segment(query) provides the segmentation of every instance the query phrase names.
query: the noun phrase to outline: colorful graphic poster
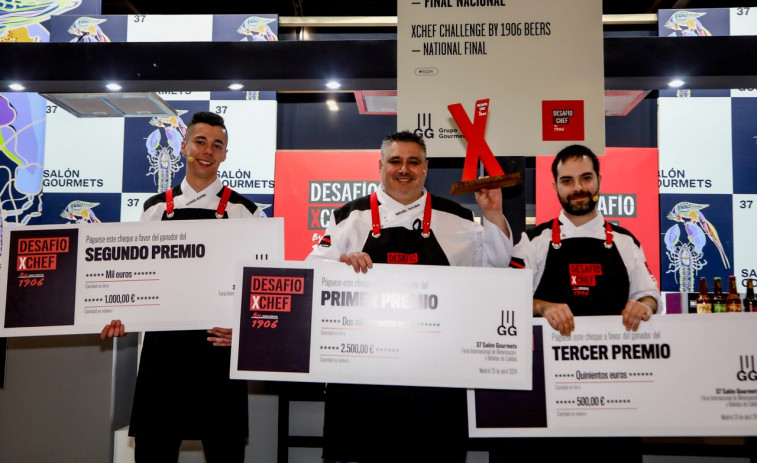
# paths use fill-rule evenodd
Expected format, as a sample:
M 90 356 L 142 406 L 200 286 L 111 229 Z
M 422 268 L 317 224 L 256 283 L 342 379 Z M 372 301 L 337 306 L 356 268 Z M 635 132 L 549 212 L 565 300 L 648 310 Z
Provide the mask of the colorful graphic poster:
M 532 272 L 526 269 L 375 264 L 369 272 L 362 274 L 339 262 L 271 262 L 244 264 L 238 272 L 236 284 L 243 291 L 236 296 L 238 313 L 232 341 L 231 377 L 236 379 L 450 387 L 472 387 L 525 390 L 531 388 L 532 340 Z
M 277 151 L 275 173 L 276 194 L 274 200 L 274 207 L 277 217 L 284 217 L 286 224 L 285 230 L 286 260 L 304 260 L 321 239 L 331 217 L 332 211 L 349 201 L 369 194 L 377 190 L 380 184 L 378 170 L 380 151 L 369 150 L 365 151 Z
M 475 437 L 680 436 L 752 436 L 757 434 L 757 372 L 755 366 L 757 351 L 753 333 L 757 326 L 757 317 L 747 313 L 727 314 L 684 314 L 672 316 L 654 316 L 635 332 L 626 331 L 619 316 L 576 317 L 574 333 L 563 337 L 540 319 L 534 319 L 535 341 L 537 330 L 541 331 L 542 348 L 534 351 L 534 387 L 532 391 L 469 391 L 469 436 Z M 536 361 L 537 353 L 544 356 L 541 363 Z M 696 359 L 696 368 L 692 368 L 692 359 Z
M 724 36 L 730 35 L 730 23 L 731 10 L 727 8 L 695 9 L 659 9 L 658 14 L 658 36 L 663 37 L 691 37 Z M 750 8 L 734 8 L 733 12 L 740 16 L 748 14 Z
M 84 15 L 66 14 L 51 18 L 50 26 L 50 42 L 100 43 L 115 42 L 127 42 L 127 31 L 131 17 L 124 15 Z
M 101 11 L 101 0 L 62 0 L 55 2 L 24 1 L 19 0 L 14 2 L 5 2 L 0 9 L 0 42 L 48 42 L 50 37 L 49 27 L 51 18 L 55 18 L 59 15 L 75 13 L 81 15 L 98 15 Z
M 2 222 L 0 232 L 12 227 L 28 224 L 42 215 L 42 191 L 46 120 L 45 113 L 45 100 L 37 94 L 25 93 L 0 93 L 0 158 L 0 182 L 3 186 L 0 190 L 0 202 L 2 206 Z
M 733 272 L 734 231 L 732 228 L 738 208 L 733 210 L 733 196 L 726 194 L 669 194 L 660 194 L 661 248 L 663 266 L 666 270 L 662 280 L 663 290 L 689 293 L 698 291 L 699 278 L 708 278 L 708 288 L 712 290 L 714 277 L 719 277 L 727 282 L 728 278 Z M 741 216 L 749 220 L 748 216 Z
M 11 93 L 0 95 L 0 145 L 3 156 L 0 163 L 7 186 L 2 190 L 3 227 L 31 224 L 92 223 L 139 220 L 145 199 L 181 182 L 186 168 L 180 146 L 191 116 L 195 111 L 211 111 L 224 117 L 229 131 L 229 153 L 218 172 L 221 181 L 255 202 L 266 216 L 273 215 L 273 185 L 277 111 L 274 92 L 250 91 L 199 92 L 159 92 L 159 96 L 178 112 L 177 116 L 114 118 L 78 118 L 35 94 Z M 208 41 L 278 41 L 278 16 L 271 15 L 102 15 L 87 2 L 64 2 L 53 9 L 25 14 L 23 18 L 11 13 L 0 15 L 0 36 L 12 37 L 14 41 L 93 42 Z M 50 31 L 37 29 L 44 20 Z M 3 28 L 3 20 L 14 27 Z
M 752 122 L 757 118 L 757 89 L 688 90 L 684 88 L 662 92 L 658 101 L 659 143 L 660 237 L 661 265 L 664 270 L 661 290 L 688 293 L 697 292 L 699 278 L 706 278 L 711 291 L 716 276 L 726 281 L 731 274 L 737 276 L 740 293 L 744 294 L 747 280 L 757 278 L 757 255 L 750 230 L 757 226 L 754 212 L 757 207 L 757 189 L 753 180 L 757 174 L 757 130 Z M 752 7 L 716 9 L 661 10 L 659 14 L 659 34 L 695 41 L 697 37 L 757 34 L 757 15 Z
M 42 182 L 45 193 L 45 205 L 38 223 L 95 223 L 107 221 L 138 221 L 145 199 L 180 183 L 185 174 L 186 161 L 181 152 L 181 144 L 192 114 L 198 111 L 211 111 L 224 117 L 229 136 L 227 158 L 219 167 L 218 176 L 223 183 L 255 202 L 265 215 L 272 216 L 275 141 L 277 108 L 274 100 L 207 100 L 189 91 L 181 95 L 163 95 L 167 102 L 179 112 L 177 116 L 142 118 L 78 118 L 51 103 L 47 103 L 45 143 L 45 164 Z
M 567 141 L 582 142 L 600 154 L 605 150 L 604 63 L 601 1 L 597 0 L 579 0 L 568 2 L 559 0 L 471 1 L 429 1 L 399 0 L 398 5 L 398 71 L 398 130 L 413 130 L 425 139 L 431 157 L 464 157 L 468 146 L 486 140 L 494 156 L 531 156 L 552 154 Z M 452 117 L 449 106 L 461 104 L 470 123 L 477 128 L 464 135 L 466 128 Z M 478 102 L 489 100 L 485 127 L 481 128 Z
M 100 15 L 92 14 L 84 16 L 69 13 L 53 17 L 50 23 L 50 42 L 130 42 L 233 41 L 248 41 L 253 42 L 278 40 L 278 16 L 269 14 L 249 15 L 146 15 L 142 14 L 126 15 Z
M 601 181 L 599 198 L 597 208 L 607 220 L 631 231 L 640 242 L 644 251 L 648 267 L 659 283 L 660 279 L 659 218 L 657 170 L 658 164 L 658 149 L 648 148 L 608 148 L 605 155 L 599 157 Z M 554 219 L 560 213 L 561 207 L 553 185 L 554 181 L 551 168 L 554 156 L 536 158 L 536 225 Z

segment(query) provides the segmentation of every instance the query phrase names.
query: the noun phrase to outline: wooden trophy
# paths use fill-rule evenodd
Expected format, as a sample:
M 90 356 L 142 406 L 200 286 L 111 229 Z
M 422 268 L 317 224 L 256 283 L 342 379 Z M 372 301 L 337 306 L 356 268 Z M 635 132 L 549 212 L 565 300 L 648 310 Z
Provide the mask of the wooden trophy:
M 489 105 L 489 99 L 477 100 L 473 122 L 470 121 L 461 103 L 454 104 L 447 106 L 467 142 L 467 146 L 462 181 L 453 183 L 450 190 L 450 194 L 455 195 L 475 192 L 483 189 L 487 189 L 511 187 L 519 182 L 521 177 L 519 172 L 506 174 L 499 164 L 484 137 Z M 484 168 L 490 176 L 477 178 L 478 159 L 483 163 Z

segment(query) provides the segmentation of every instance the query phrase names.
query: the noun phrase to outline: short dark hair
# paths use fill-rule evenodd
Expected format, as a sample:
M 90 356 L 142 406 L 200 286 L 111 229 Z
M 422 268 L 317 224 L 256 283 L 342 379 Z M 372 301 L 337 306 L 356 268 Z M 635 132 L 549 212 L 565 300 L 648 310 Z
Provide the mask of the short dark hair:
M 426 158 L 426 145 L 423 138 L 409 131 L 402 131 L 390 134 L 384 137 L 381 146 L 381 158 L 384 159 L 388 150 L 389 145 L 393 142 L 408 142 L 418 144 L 422 151 L 424 159 Z
M 196 124 L 200 123 L 204 123 L 211 126 L 220 127 L 227 133 L 227 129 L 223 117 L 215 113 L 207 111 L 200 111 L 193 114 L 189 123 L 187 126 L 187 134 L 190 128 Z
M 552 171 L 554 180 L 557 181 L 557 168 L 558 164 L 568 159 L 575 158 L 580 158 L 584 156 L 589 157 L 592 162 L 594 170 L 596 175 L 599 176 L 599 161 L 597 156 L 593 153 L 591 149 L 583 145 L 574 144 L 563 148 L 556 156 L 552 164 Z

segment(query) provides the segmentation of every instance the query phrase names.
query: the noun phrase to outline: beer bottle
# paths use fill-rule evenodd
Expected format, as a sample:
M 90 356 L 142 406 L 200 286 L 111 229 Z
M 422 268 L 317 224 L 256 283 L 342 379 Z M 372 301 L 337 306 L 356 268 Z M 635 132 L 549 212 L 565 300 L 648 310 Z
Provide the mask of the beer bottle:
M 738 294 L 736 278 L 733 274 L 729 278 L 729 290 L 728 294 L 726 298 L 726 312 L 741 312 L 741 300 L 739 294 Z
M 699 283 L 699 295 L 697 299 L 697 313 L 712 313 L 712 302 L 708 294 L 707 281 L 705 277 L 701 277 Z
M 714 277 L 714 287 L 712 301 L 712 305 L 713 313 L 722 313 L 726 312 L 725 299 L 722 292 L 722 282 L 720 277 Z
M 753 279 L 747 279 L 747 286 L 746 295 L 743 301 L 743 312 L 755 312 L 757 309 L 757 300 L 755 300 L 754 291 L 754 286 Z

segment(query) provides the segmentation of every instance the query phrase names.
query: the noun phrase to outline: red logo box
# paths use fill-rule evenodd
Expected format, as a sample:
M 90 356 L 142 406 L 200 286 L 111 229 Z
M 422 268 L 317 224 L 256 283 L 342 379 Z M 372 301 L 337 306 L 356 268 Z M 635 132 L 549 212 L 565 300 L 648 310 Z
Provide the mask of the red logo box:
M 542 101 L 542 117 L 543 141 L 581 141 L 585 140 L 584 124 L 584 100 L 552 100 L 550 101 Z

